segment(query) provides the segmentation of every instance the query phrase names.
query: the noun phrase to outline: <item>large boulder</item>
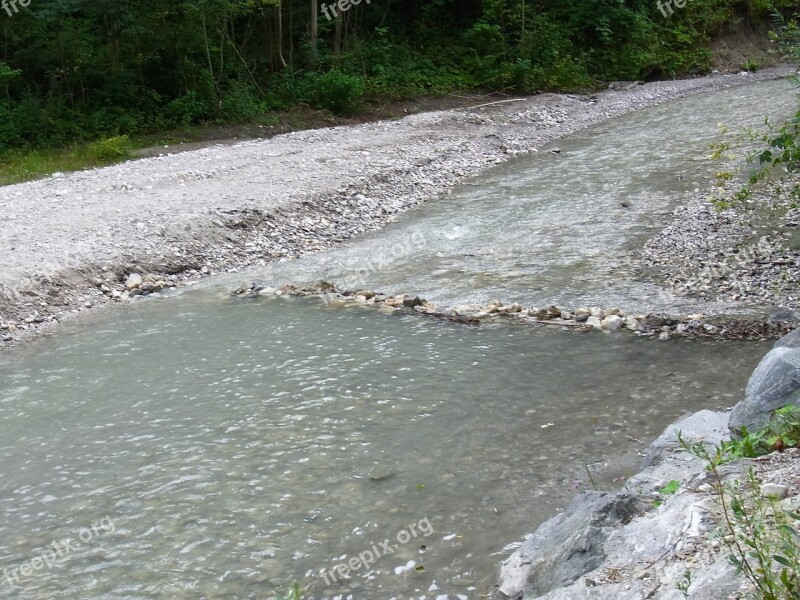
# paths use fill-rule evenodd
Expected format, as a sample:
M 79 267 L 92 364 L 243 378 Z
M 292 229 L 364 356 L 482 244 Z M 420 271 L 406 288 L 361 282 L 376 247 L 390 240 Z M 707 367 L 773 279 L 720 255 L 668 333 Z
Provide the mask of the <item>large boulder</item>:
M 774 344 L 774 348 L 782 347 L 793 348 L 800 348 L 800 328 L 798 328 L 786 335 L 781 338 Z
M 749 432 L 755 431 L 766 425 L 775 410 L 789 404 L 800 405 L 800 348 L 785 345 L 776 347 L 767 354 L 752 374 L 747 385 L 744 399 L 735 406 L 730 416 L 729 427 L 734 434 L 740 435 L 745 426 Z M 796 343 L 792 333 L 782 339 L 791 344 Z
M 600 566 L 605 558 L 604 542 L 612 530 L 645 511 L 647 507 L 638 495 L 625 492 L 585 492 L 573 500 L 565 512 L 542 524 L 502 566 L 499 591 L 507 598 L 535 598 L 557 588 L 568 585 Z
M 705 410 L 688 415 L 668 426 L 662 434 L 651 444 L 644 462 L 643 468 L 658 466 L 677 452 L 681 461 L 692 456 L 682 451 L 678 438 L 678 433 L 686 442 L 696 442 L 700 441 L 709 446 L 716 446 L 729 437 L 728 426 L 729 413 Z

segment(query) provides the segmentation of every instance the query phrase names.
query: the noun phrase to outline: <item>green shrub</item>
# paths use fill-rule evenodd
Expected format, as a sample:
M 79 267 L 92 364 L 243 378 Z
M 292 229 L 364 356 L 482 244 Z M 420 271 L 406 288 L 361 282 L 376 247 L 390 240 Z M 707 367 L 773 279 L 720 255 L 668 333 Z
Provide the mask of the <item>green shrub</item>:
M 363 96 L 365 89 L 365 83 L 362 77 L 347 74 L 337 70 L 333 70 L 322 74 L 314 72 L 306 74 L 305 81 L 305 94 L 311 106 L 330 110 L 335 113 L 344 114 L 350 113 L 356 108 L 359 101 Z
M 211 102 L 202 98 L 197 92 L 191 91 L 173 100 L 166 106 L 165 113 L 168 119 L 172 124 L 180 126 L 187 126 L 210 118 L 214 108 Z
M 127 135 L 121 135 L 100 140 L 90 144 L 88 147 L 89 156 L 98 161 L 118 161 L 128 158 L 131 150 L 131 144 Z
M 751 59 L 746 60 L 741 66 L 742 70 L 750 72 L 757 72 L 760 67 L 759 63 Z
M 268 110 L 267 104 L 258 91 L 254 86 L 235 82 L 223 95 L 220 108 L 219 119 L 224 122 L 240 122 L 257 120 L 256 119 Z

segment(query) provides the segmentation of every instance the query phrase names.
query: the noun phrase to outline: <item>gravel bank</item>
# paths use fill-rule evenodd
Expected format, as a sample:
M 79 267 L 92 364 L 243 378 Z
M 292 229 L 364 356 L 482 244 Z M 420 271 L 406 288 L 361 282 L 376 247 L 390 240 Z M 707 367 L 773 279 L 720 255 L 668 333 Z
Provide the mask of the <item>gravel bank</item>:
M 742 179 L 731 180 L 698 193 L 687 203 L 676 210 L 673 221 L 649 242 L 643 250 L 643 266 L 675 293 L 709 299 L 716 299 L 741 307 L 742 311 L 770 312 L 771 320 L 796 320 L 792 312 L 800 307 L 800 197 L 800 175 L 789 174 L 777 181 L 763 183 L 743 193 L 744 183 Z M 727 178 L 731 172 L 722 170 L 719 174 Z
M 721 75 L 698 79 L 625 86 L 590 96 L 548 94 L 481 107 L 413 115 L 401 120 L 292 133 L 269 139 L 150 158 L 106 168 L 64 175 L 4 188 L 0 191 L 0 252 L 4 263 L 0 278 L 0 338 L 6 345 L 37 332 L 62 319 L 113 301 L 125 302 L 133 298 L 124 285 L 131 273 L 153 274 L 142 296 L 199 277 L 274 260 L 287 260 L 382 226 L 398 213 L 447 191 L 464 179 L 520 153 L 532 151 L 547 142 L 609 118 L 691 94 L 784 76 L 789 70 L 770 70 L 751 75 Z

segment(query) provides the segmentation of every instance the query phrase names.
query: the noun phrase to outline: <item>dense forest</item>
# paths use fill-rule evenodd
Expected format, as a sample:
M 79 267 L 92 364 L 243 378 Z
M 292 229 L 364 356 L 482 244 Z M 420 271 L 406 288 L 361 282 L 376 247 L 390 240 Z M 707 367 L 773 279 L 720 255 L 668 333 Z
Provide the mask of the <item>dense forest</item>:
M 395 99 L 467 89 L 528 92 L 590 88 L 608 80 L 666 78 L 710 70 L 709 38 L 729 28 L 768 21 L 770 0 L 684 0 L 686 6 L 648 0 L 314 0 L 2 0 L 3 54 L 0 58 L 0 77 L 5 97 L 0 106 L 0 151 L 61 145 L 73 142 L 207 122 L 251 121 L 299 104 L 346 114 L 370 98 Z M 796 0 L 780 0 L 776 6 L 788 15 L 796 9 Z

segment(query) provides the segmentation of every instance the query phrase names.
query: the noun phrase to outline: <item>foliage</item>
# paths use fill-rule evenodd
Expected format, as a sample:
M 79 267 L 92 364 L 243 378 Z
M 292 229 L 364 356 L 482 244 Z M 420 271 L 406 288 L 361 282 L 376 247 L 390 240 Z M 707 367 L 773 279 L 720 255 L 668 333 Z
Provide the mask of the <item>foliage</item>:
M 718 466 L 731 461 L 743 458 L 754 458 L 765 455 L 774 451 L 782 451 L 787 448 L 794 447 L 800 447 L 800 406 L 788 405 L 776 410 L 767 425 L 756 432 L 752 433 L 743 428 L 740 439 L 725 440 L 709 455 L 714 465 Z
M 309 0 L 193 0 L 118 2 L 111 0 L 36 0 L 8 18 L 1 10 L 4 46 L 0 64 L 0 152 L 69 145 L 80 142 L 204 123 L 230 123 L 263 119 L 270 110 L 289 108 L 299 103 L 339 113 L 351 113 L 364 101 L 403 98 L 471 89 L 516 92 L 589 89 L 614 79 L 654 79 L 710 69 L 709 42 L 713 34 L 743 18 L 756 22 L 769 14 L 768 0 L 695 0 L 665 19 L 652 0 L 435 0 L 402 3 L 380 0 L 354 5 L 333 21 L 311 13 Z M 312 39 L 312 18 L 318 23 L 318 39 Z M 792 6 L 792 0 L 778 0 L 780 9 Z
M 759 63 L 751 59 L 749 59 L 743 63 L 741 67 L 744 70 L 750 72 L 757 72 L 760 67 Z
M 722 510 L 722 537 L 730 553 L 728 558 L 739 574 L 743 574 L 755 588 L 758 597 L 764 600 L 800 600 L 800 535 L 796 524 L 800 519 L 800 513 L 785 508 L 773 498 L 764 498 L 760 492 L 760 485 L 752 468 L 748 470 L 746 482 L 725 482 L 719 468 L 725 462 L 734 458 L 759 456 L 771 451 L 778 444 L 799 439 L 800 427 L 800 410 L 794 407 L 786 407 L 779 410 L 766 428 L 755 435 L 745 433 L 742 439 L 732 445 L 725 443 L 712 450 L 701 442 L 689 443 L 678 434 L 678 439 L 684 450 L 705 460 L 714 477 L 716 494 Z
M 364 92 L 365 87 L 363 79 L 357 76 L 347 74 L 337 70 L 332 70 L 325 73 L 309 73 L 306 77 L 306 89 L 305 94 L 310 105 L 319 108 L 328 109 L 336 113 L 345 114 L 353 111 Z
M 274 600 L 302 600 L 302 593 L 297 582 L 295 582 L 290 589 L 287 594 L 275 594 Z
M 779 127 L 774 127 L 767 120 L 768 132 L 762 136 L 763 148 L 748 158 L 751 163 L 757 161 L 759 167 L 751 177 L 751 183 L 755 183 L 765 178 L 767 174 L 780 165 L 790 172 L 800 170 L 800 109 L 790 120 Z M 797 23 L 798 14 L 790 19 L 785 18 L 776 6 L 770 6 L 775 27 L 772 37 L 786 57 L 796 62 L 800 62 L 800 27 Z
M 677 583 L 676 587 L 683 596 L 687 598 L 689 597 L 689 588 L 691 587 L 692 579 L 692 575 L 690 570 L 686 570 L 683 575 L 682 579 Z
M 89 145 L 89 151 L 91 156 L 98 162 L 117 161 L 128 158 L 131 148 L 129 137 L 125 135 L 102 139 Z
M 672 480 L 658 491 L 662 494 L 669 495 L 675 494 L 680 487 L 680 482 L 676 480 Z

